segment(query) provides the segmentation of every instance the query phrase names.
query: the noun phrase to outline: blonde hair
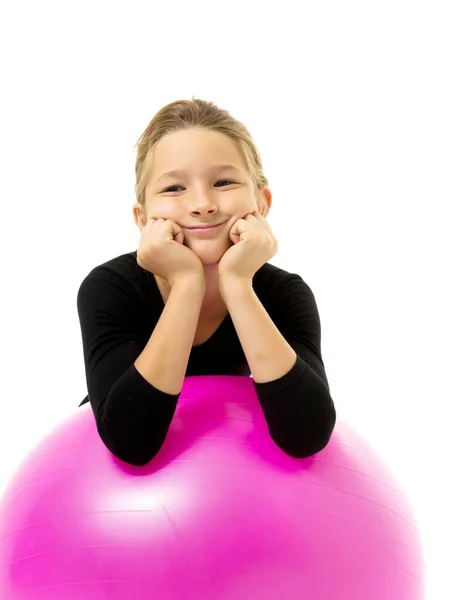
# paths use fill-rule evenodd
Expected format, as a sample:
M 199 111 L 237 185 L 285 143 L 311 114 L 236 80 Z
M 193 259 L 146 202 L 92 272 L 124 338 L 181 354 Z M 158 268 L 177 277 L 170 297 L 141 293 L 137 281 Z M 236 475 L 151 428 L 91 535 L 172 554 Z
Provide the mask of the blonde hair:
M 231 116 L 229 112 L 213 103 L 192 97 L 192 100 L 179 100 L 168 104 L 158 111 L 146 128 L 134 147 L 138 149 L 135 166 L 136 181 L 134 186 L 137 202 L 145 208 L 145 189 L 148 179 L 153 154 L 155 146 L 165 135 L 179 131 L 193 128 L 214 131 L 227 135 L 236 145 L 256 188 L 268 187 L 268 180 L 263 172 L 261 156 L 248 130 L 245 125 Z M 259 201 L 263 207 L 267 204 L 264 196 L 261 193 Z

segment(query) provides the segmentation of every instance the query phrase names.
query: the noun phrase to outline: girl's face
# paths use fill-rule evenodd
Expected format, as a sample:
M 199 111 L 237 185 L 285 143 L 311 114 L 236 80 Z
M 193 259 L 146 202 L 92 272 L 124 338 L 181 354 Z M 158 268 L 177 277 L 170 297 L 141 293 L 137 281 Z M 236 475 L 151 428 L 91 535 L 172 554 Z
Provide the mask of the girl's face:
M 233 245 L 229 237 L 229 231 L 235 222 L 258 209 L 258 202 L 261 207 L 264 193 L 269 208 L 260 214 L 266 216 L 271 204 L 271 194 L 267 187 L 262 192 L 256 188 L 234 142 L 224 134 L 207 130 L 190 129 L 166 135 L 156 146 L 145 192 L 146 204 L 146 215 L 134 216 L 139 228 L 144 227 L 147 219 L 154 218 L 170 219 L 181 227 L 184 235 L 184 244 L 194 251 L 206 264 L 217 263 L 229 247 Z M 210 232 L 207 237 L 189 230 L 188 227 L 192 227 L 225 222 L 222 226 Z M 142 207 L 136 203 L 135 209 L 142 212 Z M 168 175 L 169 170 L 178 172 Z

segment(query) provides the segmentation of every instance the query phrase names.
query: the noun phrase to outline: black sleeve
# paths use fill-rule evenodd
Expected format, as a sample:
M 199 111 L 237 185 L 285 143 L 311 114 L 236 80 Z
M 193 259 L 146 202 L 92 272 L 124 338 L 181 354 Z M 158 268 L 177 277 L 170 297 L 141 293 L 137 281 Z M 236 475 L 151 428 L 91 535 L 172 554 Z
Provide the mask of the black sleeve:
M 136 326 L 133 322 L 133 301 L 132 292 L 126 280 L 105 267 L 96 267 L 81 283 L 77 297 L 77 306 L 81 330 L 88 396 L 94 414 L 99 435 L 106 446 L 113 454 L 123 461 L 136 466 L 142 466 L 149 462 L 159 451 L 165 439 L 177 405 L 179 395 L 170 395 L 152 386 L 135 368 L 134 362 L 146 346 L 136 340 Z
M 305 458 L 319 452 L 328 444 L 336 422 L 336 410 L 332 399 L 321 353 L 321 325 L 317 306 L 312 290 L 298 275 L 289 279 L 279 290 L 275 297 L 276 302 L 271 308 L 271 317 L 282 335 L 297 354 L 297 359 L 291 370 L 277 380 L 261 383 L 253 382 L 265 416 L 272 439 L 288 454 L 298 458 Z

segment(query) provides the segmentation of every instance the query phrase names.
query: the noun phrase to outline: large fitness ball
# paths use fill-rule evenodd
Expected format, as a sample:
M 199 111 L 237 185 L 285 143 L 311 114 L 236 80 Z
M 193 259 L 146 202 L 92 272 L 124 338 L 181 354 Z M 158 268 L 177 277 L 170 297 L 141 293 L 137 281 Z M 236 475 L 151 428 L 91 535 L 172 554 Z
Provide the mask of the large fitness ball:
M 360 436 L 339 420 L 327 448 L 308 459 L 291 458 L 272 441 L 251 378 L 235 376 L 187 376 L 166 441 L 157 456 L 145 467 L 133 467 L 112 455 L 100 439 L 90 405 L 77 411 L 53 431 L 30 453 L 10 482 L 0 504 L 0 600 L 418 600 L 423 598 L 423 573 L 420 541 L 410 506 L 387 469 Z

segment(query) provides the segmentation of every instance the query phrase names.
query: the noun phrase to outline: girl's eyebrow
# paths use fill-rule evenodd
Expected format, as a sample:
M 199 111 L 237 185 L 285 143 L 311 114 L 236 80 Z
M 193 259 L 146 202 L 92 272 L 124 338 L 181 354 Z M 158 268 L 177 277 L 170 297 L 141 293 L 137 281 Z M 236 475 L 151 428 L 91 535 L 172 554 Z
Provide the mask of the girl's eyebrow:
M 156 183 L 162 179 L 167 178 L 173 176 L 182 176 L 187 172 L 181 169 L 175 170 L 169 171 L 160 176 L 155 182 Z M 232 165 L 222 164 L 223 165 L 218 165 L 211 167 L 210 172 L 226 170 L 225 169 L 237 171 L 239 174 L 240 169 Z

